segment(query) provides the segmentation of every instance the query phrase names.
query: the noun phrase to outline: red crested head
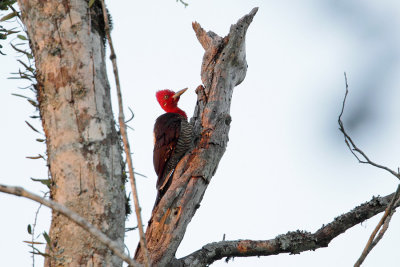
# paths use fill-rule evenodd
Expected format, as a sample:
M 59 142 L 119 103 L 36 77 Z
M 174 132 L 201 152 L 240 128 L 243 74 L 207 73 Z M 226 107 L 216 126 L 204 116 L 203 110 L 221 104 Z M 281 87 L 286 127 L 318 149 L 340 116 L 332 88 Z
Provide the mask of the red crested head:
M 162 109 L 168 113 L 176 113 L 180 114 L 186 118 L 188 118 L 187 117 L 186 113 L 177 106 L 181 95 L 188 89 L 186 88 L 181 90 L 176 93 L 174 91 L 166 89 L 158 91 L 156 95 L 157 100 L 162 108 Z

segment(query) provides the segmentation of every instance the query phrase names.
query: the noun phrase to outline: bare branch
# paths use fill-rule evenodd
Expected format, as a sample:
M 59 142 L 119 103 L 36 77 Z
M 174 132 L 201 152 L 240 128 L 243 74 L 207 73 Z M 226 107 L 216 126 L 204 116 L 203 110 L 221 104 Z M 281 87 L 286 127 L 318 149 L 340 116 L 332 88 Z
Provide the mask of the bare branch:
M 200 249 L 185 257 L 177 260 L 176 266 L 206 266 L 216 261 L 225 257 L 235 257 L 264 256 L 275 255 L 283 253 L 298 254 L 305 251 L 315 250 L 320 248 L 327 247 L 330 242 L 336 237 L 352 227 L 368 219 L 385 210 L 386 209 L 396 193 L 383 197 L 374 197 L 369 201 L 340 216 L 336 217 L 333 222 L 323 226 L 314 233 L 299 230 L 278 236 L 276 238 L 268 240 L 247 240 L 225 241 L 210 243 Z M 397 208 L 400 204 L 398 201 L 394 207 Z
M 395 210 L 394 209 L 394 205 L 398 202 L 400 194 L 400 183 L 399 185 L 388 207 L 387 207 L 383 216 L 377 225 L 370 237 L 360 257 L 355 264 L 354 267 L 359 267 L 363 262 L 369 253 L 378 242 L 380 241 L 387 229 L 392 216 Z M 380 228 L 381 230 L 378 236 L 376 238 L 376 236 L 378 232 Z
M 123 108 L 122 96 L 116 59 L 116 56 L 113 45 L 109 27 L 109 22 L 106 8 L 105 7 L 104 0 L 101 0 L 102 7 L 104 20 L 105 24 L 105 30 L 109 45 L 110 49 L 110 58 L 112 62 L 115 79 L 116 86 L 118 99 L 119 113 L 119 124 L 125 151 L 127 163 L 128 165 L 129 175 L 132 191 L 135 207 L 135 211 L 137 219 L 140 240 L 140 244 L 143 249 L 144 253 L 144 265 L 147 267 L 149 266 L 149 258 L 146 241 L 144 233 L 142 220 L 141 215 L 141 209 L 139 203 L 138 195 L 136 186 L 135 175 L 133 170 L 133 166 L 129 143 L 126 130 L 126 126 Z
M 348 86 L 347 77 L 346 73 L 344 73 L 345 79 L 346 91 L 343 102 L 342 107 L 340 114 L 338 118 L 339 130 L 343 133 L 345 140 L 345 142 L 351 152 L 357 159 L 360 163 L 369 164 L 378 168 L 383 169 L 387 171 L 399 179 L 400 179 L 400 173 L 396 172 L 385 166 L 376 163 L 370 160 L 366 154 L 359 148 L 357 147 L 351 138 L 346 132 L 344 128 L 342 120 L 342 116 L 344 111 L 345 103 L 347 98 L 348 92 Z M 355 153 L 357 152 L 363 159 L 362 161 L 359 156 Z
M 392 199 L 390 204 L 387 208 L 383 216 L 371 235 L 361 255 L 357 261 L 354 266 L 359 267 L 365 259 L 374 246 L 380 241 L 387 229 L 392 215 L 394 211 L 393 206 L 398 203 L 399 197 L 400 185 L 399 185 Z M 348 92 L 348 85 L 347 76 L 344 72 L 346 90 L 340 114 L 338 118 L 339 129 L 344 134 L 345 142 L 351 152 L 357 159 L 360 163 L 369 164 L 378 168 L 383 169 L 387 171 L 399 179 L 400 179 L 400 171 L 396 172 L 392 170 L 385 166 L 376 163 L 371 161 L 368 157 L 362 150 L 358 148 L 350 137 L 346 132 L 344 128 L 342 120 L 342 116 L 344 112 L 345 103 L 347 98 Z M 383 227 L 377 238 L 376 236 L 379 230 L 383 225 Z M 358 154 L 364 159 L 362 161 L 358 155 Z
M 142 266 L 132 259 L 122 251 L 118 243 L 112 240 L 103 233 L 77 214 L 66 207 L 60 204 L 49 199 L 43 198 L 35 194 L 25 190 L 21 187 L 5 186 L 7 185 L 0 184 L 0 191 L 6 193 L 27 198 L 33 200 L 42 204 L 58 212 L 77 224 L 97 238 L 118 256 L 126 262 L 131 266 Z

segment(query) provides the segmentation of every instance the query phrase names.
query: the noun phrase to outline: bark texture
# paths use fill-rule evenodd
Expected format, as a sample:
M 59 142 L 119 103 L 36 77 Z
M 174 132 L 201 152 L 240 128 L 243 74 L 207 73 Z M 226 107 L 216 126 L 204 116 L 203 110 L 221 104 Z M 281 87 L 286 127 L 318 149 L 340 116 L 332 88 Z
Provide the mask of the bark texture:
M 191 123 L 194 127 L 195 144 L 193 149 L 183 157 L 176 168 L 171 185 L 165 195 L 154 209 L 146 233 L 148 249 L 153 266 L 167 266 L 176 264 L 175 254 L 178 247 L 183 238 L 187 227 L 199 206 L 208 184 L 215 173 L 219 162 L 226 150 L 231 119 L 230 114 L 231 99 L 234 87 L 241 83 L 245 78 L 247 67 L 245 52 L 245 37 L 247 29 L 258 9 L 254 8 L 250 13 L 242 18 L 235 24 L 231 26 L 229 34 L 223 38 L 212 32 L 205 32 L 197 22 L 193 23 L 193 28 L 199 41 L 205 50 L 201 71 L 202 85 L 195 90 L 198 96 L 196 106 Z M 139 246 L 135 258 L 142 262 L 143 258 L 142 252 Z
M 97 1 L 89 10 L 88 1 L 80 0 L 72 1 L 66 0 L 60 1 L 18 0 L 22 17 L 30 38 L 32 50 L 34 54 L 37 73 L 38 98 L 43 126 L 46 136 L 48 160 L 52 180 L 51 193 L 52 199 L 77 213 L 123 247 L 125 216 L 125 196 L 122 169 L 121 149 L 112 114 L 109 87 L 105 68 L 104 25 L 101 7 Z M 120 266 L 123 262 L 109 250 L 101 242 L 57 212 L 53 211 L 50 232 L 51 245 L 45 250 L 52 256 L 46 258 L 45 266 Z

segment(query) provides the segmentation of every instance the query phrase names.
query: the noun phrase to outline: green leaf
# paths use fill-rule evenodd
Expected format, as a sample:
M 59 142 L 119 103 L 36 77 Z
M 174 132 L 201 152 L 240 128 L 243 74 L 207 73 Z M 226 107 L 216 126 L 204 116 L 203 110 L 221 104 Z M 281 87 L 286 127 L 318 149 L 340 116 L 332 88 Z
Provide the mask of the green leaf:
M 43 156 L 39 154 L 38 156 L 28 156 L 25 158 L 32 159 L 38 159 L 43 158 Z
M 15 0 L 1 0 L 0 3 L 0 10 L 8 10 L 9 8 L 9 6 L 11 6 L 17 1 Z
M 20 32 L 18 31 L 8 30 L 7 33 L 9 35 Z
M 32 225 L 28 224 L 27 229 L 28 233 L 31 234 L 32 234 L 32 231 L 31 226 Z
M 17 48 L 15 44 L 14 46 L 12 43 L 10 44 L 13 49 L 18 52 L 22 53 L 26 55 L 30 55 L 31 54 L 23 50 Z
M 12 95 L 23 98 L 30 99 L 29 97 L 23 95 L 17 94 L 12 93 L 11 95 Z
M 45 230 L 43 233 L 43 235 L 46 241 L 50 248 L 51 248 L 51 242 L 50 238 L 46 232 Z
M 89 7 L 90 9 L 96 0 L 90 0 L 89 3 Z
M 42 242 L 38 242 L 32 241 L 34 242 L 30 241 L 22 241 L 25 243 L 32 245 L 39 245 L 46 244 Z M 32 247 L 34 246 L 29 246 Z
M 33 127 L 29 122 L 25 121 L 28 126 L 34 131 L 38 133 L 41 133 Z
M 16 60 L 21 64 L 29 71 L 33 73 L 34 71 L 34 69 L 27 65 L 27 64 L 20 60 Z M 26 54 L 27 56 L 27 53 L 23 53 Z
M 0 21 L 1 22 L 8 20 L 16 16 L 17 14 L 16 12 L 12 12 L 12 13 L 6 15 L 1 18 Z
M 22 40 L 27 40 L 27 38 L 23 35 L 17 35 L 17 39 L 18 38 Z
M 45 257 L 51 257 L 51 255 L 46 253 L 43 253 L 39 251 L 37 252 L 33 251 L 29 251 L 29 253 L 36 255 L 39 255 Z
M 175 2 L 179 2 L 178 1 L 183 4 L 185 8 L 189 5 L 189 4 L 185 2 L 182 0 L 178 0 Z
M 50 189 L 51 183 L 51 179 L 39 179 L 31 178 L 31 180 L 38 182 L 40 182 L 45 185 Z
M 30 99 L 26 100 L 32 105 L 35 107 L 38 107 L 38 103 L 35 101 Z

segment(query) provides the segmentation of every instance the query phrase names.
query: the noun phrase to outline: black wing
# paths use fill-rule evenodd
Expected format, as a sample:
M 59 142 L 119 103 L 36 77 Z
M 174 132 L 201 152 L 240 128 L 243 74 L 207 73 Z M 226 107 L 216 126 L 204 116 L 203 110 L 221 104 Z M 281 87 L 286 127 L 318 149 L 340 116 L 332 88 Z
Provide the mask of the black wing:
M 153 154 L 153 162 L 155 171 L 158 177 L 157 184 L 158 191 L 164 185 L 165 179 L 167 175 L 171 170 L 167 170 L 168 162 L 171 158 L 175 151 L 180 134 L 181 130 L 181 124 L 184 117 L 176 113 L 165 113 L 157 118 L 156 122 L 154 126 L 154 136 L 155 140 Z

